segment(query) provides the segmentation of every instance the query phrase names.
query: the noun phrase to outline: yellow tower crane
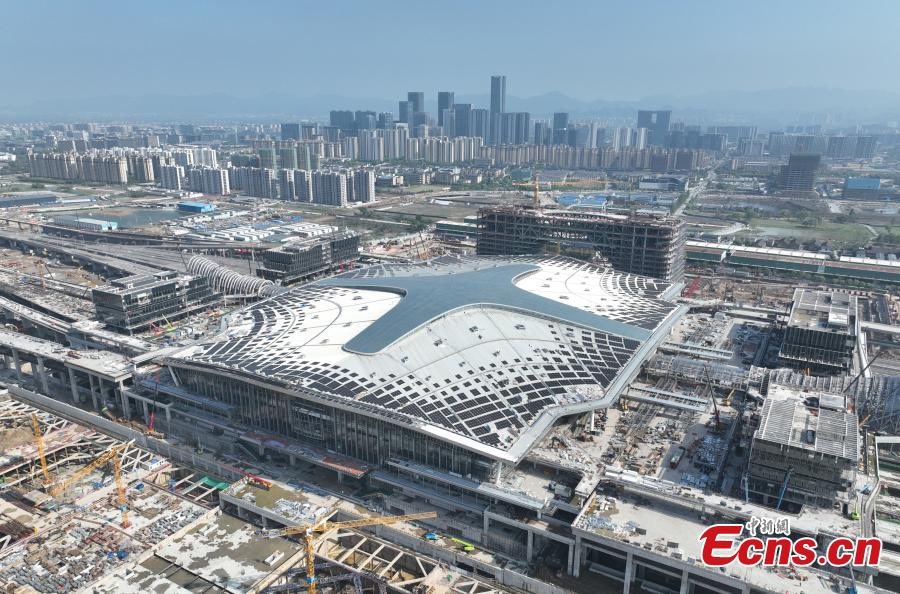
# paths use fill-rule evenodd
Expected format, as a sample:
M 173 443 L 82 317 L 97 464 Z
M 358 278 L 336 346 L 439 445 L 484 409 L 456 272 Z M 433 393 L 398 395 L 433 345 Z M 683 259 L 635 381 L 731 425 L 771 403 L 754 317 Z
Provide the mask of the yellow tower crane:
M 32 413 L 31 419 L 35 442 L 40 462 L 42 472 L 44 479 L 44 484 L 48 485 L 52 482 L 47 463 L 45 453 L 45 448 L 38 417 L 36 413 Z
M 52 497 L 57 497 L 63 493 L 73 484 L 82 479 L 97 469 L 108 463 L 112 464 L 117 490 L 117 494 L 122 513 L 122 527 L 130 527 L 130 522 L 128 517 L 127 496 L 121 474 L 121 461 L 120 456 L 122 452 L 130 444 L 126 443 L 114 446 L 106 450 L 62 482 L 54 485 L 47 492 Z
M 414 514 L 369 518 L 340 522 L 334 522 L 322 521 L 262 532 L 265 537 L 274 537 L 302 535 L 306 549 L 306 557 L 308 594 L 316 594 L 317 590 L 315 571 L 315 544 L 316 536 L 336 529 L 345 529 L 392 524 L 406 521 L 432 519 L 438 515 L 434 512 L 424 512 Z

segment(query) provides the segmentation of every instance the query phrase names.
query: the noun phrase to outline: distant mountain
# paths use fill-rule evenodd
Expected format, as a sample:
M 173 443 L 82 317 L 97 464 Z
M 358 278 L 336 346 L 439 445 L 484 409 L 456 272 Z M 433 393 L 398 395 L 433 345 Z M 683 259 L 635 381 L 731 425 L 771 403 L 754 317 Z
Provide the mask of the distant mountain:
M 761 123 L 801 120 L 815 114 L 828 114 L 828 122 L 900 119 L 900 93 L 873 91 L 805 87 L 753 91 L 714 91 L 685 96 L 655 95 L 632 101 L 580 100 L 556 91 L 526 98 L 507 96 L 507 111 L 529 111 L 536 117 L 546 117 L 557 111 L 565 111 L 579 117 L 633 118 L 637 109 L 673 109 L 676 120 L 707 122 L 750 121 Z M 283 93 L 271 93 L 250 97 L 239 97 L 224 93 L 192 95 L 154 93 L 141 95 L 118 95 L 70 99 L 45 99 L 26 105 L 0 105 L 0 119 L 83 119 L 181 120 L 204 121 L 240 119 L 327 119 L 329 111 L 335 109 L 364 109 L 397 113 L 397 99 L 353 97 L 333 94 L 322 94 L 306 97 Z M 472 103 L 479 107 L 489 107 L 489 95 L 471 95 L 457 94 L 456 101 L 462 103 Z M 426 103 L 426 110 L 437 111 L 432 93 Z

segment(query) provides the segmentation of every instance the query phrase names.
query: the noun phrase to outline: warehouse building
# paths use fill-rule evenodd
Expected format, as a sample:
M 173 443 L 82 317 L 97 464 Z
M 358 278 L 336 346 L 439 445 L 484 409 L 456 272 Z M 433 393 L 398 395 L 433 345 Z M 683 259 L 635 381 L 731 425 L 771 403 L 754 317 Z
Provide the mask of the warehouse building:
M 108 231 L 115 231 L 118 227 L 118 223 L 114 221 L 110 221 L 67 215 L 59 216 L 52 218 L 55 224 L 76 229 L 95 232 Z

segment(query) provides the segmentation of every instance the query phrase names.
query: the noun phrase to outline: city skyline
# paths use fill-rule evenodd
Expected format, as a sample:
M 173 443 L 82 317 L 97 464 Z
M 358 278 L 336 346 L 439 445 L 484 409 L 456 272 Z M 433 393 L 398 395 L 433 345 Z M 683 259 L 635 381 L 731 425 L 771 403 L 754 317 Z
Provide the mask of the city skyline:
M 848 11 L 836 3 L 797 2 L 778 6 L 778 20 L 765 10 L 743 13 L 703 2 L 674 5 L 654 2 L 637 5 L 574 3 L 559 8 L 560 33 L 542 33 L 547 23 L 542 5 L 530 3 L 463 3 L 452 13 L 435 15 L 428 6 L 419 8 L 427 26 L 439 15 L 443 36 L 422 36 L 416 52 L 407 52 L 410 33 L 401 26 L 395 15 L 404 13 L 402 1 L 386 12 L 350 1 L 324 5 L 272 3 L 254 11 L 230 2 L 216 3 L 217 12 L 207 14 L 205 3 L 177 5 L 163 1 L 149 14 L 136 14 L 134 7 L 99 1 L 86 4 L 53 4 L 54 18 L 46 18 L 46 10 L 24 3 L 5 8 L 5 22 L 40 23 L 42 36 L 54 43 L 35 44 L 30 27 L 16 28 L 0 36 L 0 51 L 17 57 L 7 64 L 6 75 L 17 84 L 7 86 L 0 107 L 27 106 L 52 95 L 60 100 L 155 94 L 175 96 L 222 94 L 241 98 L 281 94 L 304 98 L 330 94 L 342 97 L 392 99 L 407 87 L 425 90 L 427 103 L 433 105 L 438 90 L 454 90 L 458 96 L 488 94 L 487 77 L 500 72 L 509 78 L 509 97 L 527 98 L 557 92 L 579 101 L 641 102 L 657 98 L 660 103 L 709 93 L 754 93 L 776 89 L 816 88 L 900 94 L 900 81 L 885 76 L 899 53 L 886 37 L 866 34 L 873 14 L 885 22 L 900 14 L 900 5 L 870 1 L 871 11 Z M 304 61 L 302 71 L 293 57 L 299 29 L 308 47 L 321 49 L 327 60 Z M 226 48 L 228 41 L 244 39 L 252 31 L 267 32 L 254 51 Z M 366 40 L 368 50 L 361 56 L 357 44 L 337 44 L 332 25 L 338 23 L 341 34 Z M 85 35 L 85 27 L 94 26 L 94 14 L 104 14 L 104 36 Z M 817 28 L 798 27 L 814 7 L 817 15 Z M 478 40 L 478 44 L 454 43 L 454 36 Z M 172 68 L 178 63 L 193 63 L 195 68 Z M 260 60 L 260 50 L 267 43 L 267 60 Z M 440 68 L 433 67 L 433 57 L 443 57 Z M 524 43 L 520 31 L 533 31 Z M 401 60 L 405 68 L 385 67 Z M 167 6 L 179 15 L 169 20 Z M 241 19 L 231 18 L 234 10 L 241 10 Z M 85 53 L 97 56 L 97 60 L 84 60 Z M 755 49 L 746 52 L 742 39 Z M 752 33 L 764 24 L 764 34 Z M 824 43 L 831 36 L 841 43 Z

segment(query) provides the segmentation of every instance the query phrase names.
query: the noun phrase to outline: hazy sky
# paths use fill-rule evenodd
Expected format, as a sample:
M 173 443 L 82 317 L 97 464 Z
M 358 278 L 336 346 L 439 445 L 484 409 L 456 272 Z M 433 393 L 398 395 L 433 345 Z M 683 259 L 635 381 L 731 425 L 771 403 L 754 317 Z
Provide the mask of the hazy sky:
M 510 95 L 525 97 L 557 90 L 580 99 L 635 99 L 649 95 L 687 95 L 713 90 L 756 90 L 798 86 L 815 86 L 900 91 L 900 47 L 893 32 L 900 19 L 900 1 L 762 0 L 659 0 L 604 1 L 454 0 L 267 1 L 263 0 L 154 0 L 148 3 L 128 0 L 6 0 L 0 3 L 0 104 L 25 103 L 50 96 L 70 98 L 159 92 L 179 95 L 223 92 L 244 97 L 276 92 L 300 95 L 335 94 L 357 97 L 397 98 L 407 90 L 454 90 L 461 94 L 487 94 L 490 74 L 507 74 Z

